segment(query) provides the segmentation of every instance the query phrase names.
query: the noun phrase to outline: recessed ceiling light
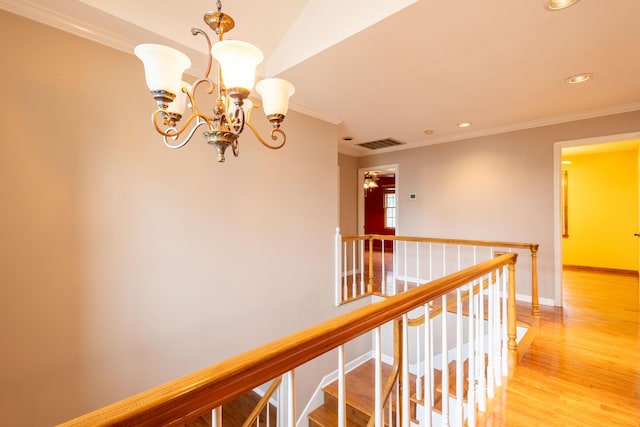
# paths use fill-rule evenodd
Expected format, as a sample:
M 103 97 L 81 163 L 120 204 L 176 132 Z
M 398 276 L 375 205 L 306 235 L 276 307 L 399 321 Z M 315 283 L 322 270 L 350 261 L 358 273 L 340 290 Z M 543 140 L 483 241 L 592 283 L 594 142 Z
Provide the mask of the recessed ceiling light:
M 585 82 L 589 80 L 593 77 L 593 73 L 580 73 L 571 76 L 565 79 L 567 83 L 574 84 L 581 83 Z
M 470 122 L 462 122 L 457 124 L 458 127 L 463 128 L 469 127 L 473 124 Z
M 559 10 L 567 8 L 571 6 L 576 3 L 577 3 L 578 0 L 550 0 L 548 3 L 548 8 L 551 10 Z
M 424 131 L 424 134 L 428 135 L 432 135 L 434 132 L 434 130 L 430 129 L 428 129 Z
M 342 140 L 347 141 L 352 141 L 353 139 L 353 138 L 349 136 L 346 136 L 342 138 Z

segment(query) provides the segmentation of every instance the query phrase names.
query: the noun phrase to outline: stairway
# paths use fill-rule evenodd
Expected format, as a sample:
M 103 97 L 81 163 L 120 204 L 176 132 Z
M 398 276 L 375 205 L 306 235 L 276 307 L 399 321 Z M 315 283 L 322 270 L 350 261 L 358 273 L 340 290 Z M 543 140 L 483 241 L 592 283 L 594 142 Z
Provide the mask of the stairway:
M 374 398 L 375 364 L 373 359 L 369 359 L 350 372 L 345 376 L 346 404 L 346 427 L 365 427 L 374 413 Z M 338 387 L 337 380 L 323 388 L 324 403 L 308 415 L 309 427 L 338 427 Z M 416 422 L 416 412 L 418 405 L 422 403 L 417 401 L 415 393 L 415 375 L 410 375 L 410 403 L 411 421 Z M 385 384 L 391 374 L 392 366 L 382 363 L 382 383 Z M 441 392 L 437 389 L 435 393 L 435 408 L 439 411 L 441 399 Z M 440 382 L 441 372 L 435 369 L 436 383 Z M 388 418 L 388 406 L 385 410 L 385 417 Z M 388 425 L 388 420 L 384 423 Z

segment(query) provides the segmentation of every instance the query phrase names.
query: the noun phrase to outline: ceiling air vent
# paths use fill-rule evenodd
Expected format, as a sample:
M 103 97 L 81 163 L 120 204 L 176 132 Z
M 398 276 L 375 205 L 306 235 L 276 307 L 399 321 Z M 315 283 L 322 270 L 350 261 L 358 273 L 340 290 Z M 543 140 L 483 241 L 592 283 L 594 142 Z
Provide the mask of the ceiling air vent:
M 404 144 L 404 143 L 391 138 L 384 139 L 358 144 L 356 145 L 373 150 L 395 146 Z

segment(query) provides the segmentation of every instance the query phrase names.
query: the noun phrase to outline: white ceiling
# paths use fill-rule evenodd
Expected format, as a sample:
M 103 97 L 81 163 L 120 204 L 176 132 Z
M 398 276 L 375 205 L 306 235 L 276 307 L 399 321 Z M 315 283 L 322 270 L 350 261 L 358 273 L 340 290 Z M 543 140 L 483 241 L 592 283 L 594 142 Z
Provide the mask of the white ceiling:
M 226 37 L 252 42 L 262 49 L 266 58 L 258 73 L 265 77 L 277 76 L 288 79 L 296 86 L 291 108 L 339 124 L 339 151 L 358 156 L 393 150 L 397 148 L 372 151 L 355 145 L 373 140 L 393 138 L 406 143 L 403 148 L 446 142 L 458 139 L 614 113 L 640 109 L 640 0 L 583 0 L 567 10 L 547 11 L 545 0 L 514 1 L 480 0 L 390 0 L 225 0 L 222 9 L 236 20 L 236 28 Z M 162 0 L 55 0 L 0 0 L 1 8 L 131 53 L 136 43 L 161 42 L 186 52 L 195 64 L 190 74 L 199 75 L 206 63 L 206 42 L 190 33 L 192 27 L 206 28 L 201 16 L 216 7 L 216 1 L 193 0 L 186 2 Z M 594 79 L 579 85 L 566 84 L 565 77 L 582 72 L 594 73 Z M 461 130 L 455 124 L 466 120 L 473 126 Z M 145 84 L 141 65 L 140 84 Z

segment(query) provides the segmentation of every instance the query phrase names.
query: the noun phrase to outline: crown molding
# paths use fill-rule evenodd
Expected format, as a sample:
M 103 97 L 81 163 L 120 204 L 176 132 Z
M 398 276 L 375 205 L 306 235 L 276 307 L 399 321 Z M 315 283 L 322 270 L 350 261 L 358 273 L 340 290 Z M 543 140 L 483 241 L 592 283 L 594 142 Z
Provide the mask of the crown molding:
M 358 146 L 355 151 L 343 146 L 339 146 L 339 152 L 358 157 L 362 157 L 371 155 L 418 148 L 430 145 L 459 141 L 480 137 L 493 135 L 559 124 L 588 119 L 629 112 L 640 110 L 640 102 L 634 102 L 632 103 L 624 104 L 598 109 L 561 115 L 528 121 L 515 123 L 503 126 L 472 131 L 439 137 L 432 138 L 425 140 L 400 146 L 383 149 L 372 152 L 362 153 Z
M 118 50 L 130 53 L 135 45 L 135 41 L 120 34 L 116 34 L 108 31 L 103 28 L 91 23 L 76 18 L 72 16 L 73 10 L 90 10 L 96 17 L 99 12 L 95 9 L 78 2 L 72 5 L 64 1 L 58 1 L 56 4 L 56 10 L 24 0 L 0 0 L 0 7 L 7 11 L 23 17 L 89 40 L 111 47 Z M 107 15 L 100 12 L 105 18 Z M 110 17 L 112 20 L 117 18 Z

